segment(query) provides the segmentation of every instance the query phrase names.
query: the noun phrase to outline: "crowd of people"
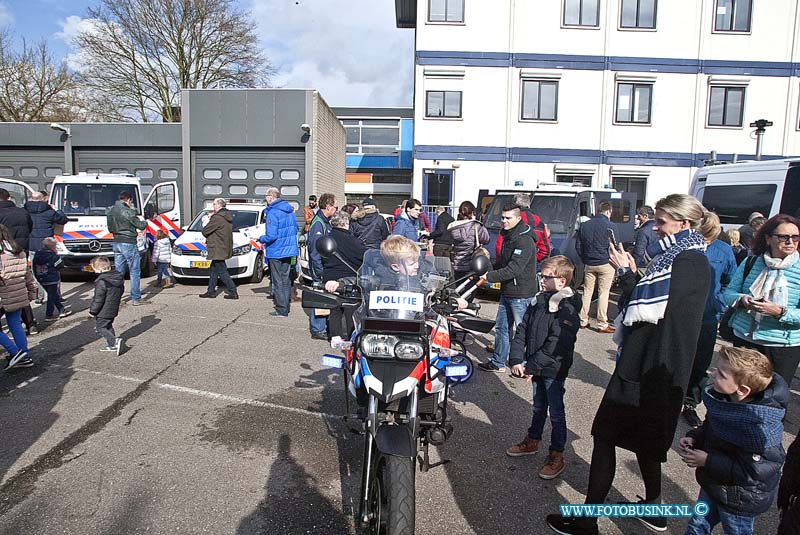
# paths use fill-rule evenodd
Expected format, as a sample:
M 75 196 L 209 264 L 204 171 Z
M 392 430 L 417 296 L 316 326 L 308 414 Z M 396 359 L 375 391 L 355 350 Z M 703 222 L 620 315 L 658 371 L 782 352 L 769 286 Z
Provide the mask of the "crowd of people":
M 719 218 L 690 195 L 673 194 L 638 210 L 636 240 L 626 248 L 619 240 L 611 203 L 599 203 L 596 215 L 580 224 L 576 236 L 576 259 L 553 253 L 545 221 L 531 210 L 531 196 L 520 192 L 503 209 L 493 268 L 471 284 L 500 286 L 492 356 L 477 365 L 487 373 L 509 372 L 532 383 L 533 405 L 531 425 L 522 441 L 507 448 L 513 458 L 538 453 L 547 417 L 552 428 L 547 459 L 537 475 L 554 480 L 566 469 L 567 429 L 564 395 L 580 330 L 590 328 L 589 314 L 597 291 L 595 332 L 613 335 L 617 362 L 590 429 L 594 442 L 585 503 L 602 504 L 608 496 L 617 469 L 616 448 L 635 452 L 644 485 L 643 505 L 662 503 L 661 475 L 681 417 L 691 429 L 679 442 L 678 452 L 684 463 L 694 470 L 709 512 L 691 518 L 686 534 L 707 534 L 719 523 L 726 533 L 752 533 L 756 517 L 770 508 L 776 497 L 781 511 L 781 534 L 796 533 L 800 522 L 800 447 L 795 440 L 784 466 L 783 430 L 791 383 L 800 363 L 800 223 L 794 216 L 752 214 L 747 225 L 723 234 Z M 294 266 L 300 253 L 298 236 L 305 235 L 311 283 L 333 293 L 361 267 L 367 250 L 411 249 L 405 244 L 431 241 L 431 255 L 450 259 L 454 277 L 465 277 L 476 254 L 489 256 L 490 234 L 476 216 L 476 205 L 465 200 L 452 215 L 445 207 L 437 209 L 433 226 L 418 199 L 408 199 L 398 208 L 392 225 L 380 214 L 372 198 L 339 209 L 335 194 L 311 196 L 303 214 L 305 226 L 299 227 L 293 208 L 275 187 L 267 189 L 264 232 L 260 239 L 270 274 L 275 317 L 289 316 Z M 0 303 L 12 337 L 0 332 L 0 343 L 8 353 L 8 369 L 33 366 L 26 341 L 33 323 L 30 302 L 38 298 L 36 280 L 47 296 L 46 319 L 52 321 L 71 313 L 60 296 L 59 264 L 54 230 L 67 216 L 49 206 L 41 192 L 23 207 L 16 207 L 6 190 L 0 189 Z M 133 209 L 131 196 L 123 191 L 106 219 L 114 240 L 114 270 L 106 257 L 94 258 L 95 291 L 90 310 L 107 352 L 121 352 L 123 341 L 112 329 L 129 271 L 131 305 L 142 305 L 137 238 L 146 225 Z M 232 256 L 232 215 L 223 199 L 216 199 L 202 231 L 211 263 L 208 289 L 200 298 L 216 297 L 218 282 L 224 285 L 227 300 L 239 298 L 224 262 Z M 343 307 L 324 317 L 309 309 L 309 335 L 338 347 L 353 334 L 353 308 Z M 597 519 L 553 514 L 545 522 L 561 534 L 598 534 Z M 152 253 L 161 281 L 169 285 L 169 237 L 159 233 Z M 644 515 L 639 519 L 652 531 L 666 531 L 667 518 Z M 325 236 L 336 241 L 338 255 L 322 256 L 316 245 Z M 617 316 L 608 316 L 611 289 L 619 288 Z M 709 375 L 718 333 L 726 340 Z M 696 413 L 700 404 L 705 406 L 705 420 Z

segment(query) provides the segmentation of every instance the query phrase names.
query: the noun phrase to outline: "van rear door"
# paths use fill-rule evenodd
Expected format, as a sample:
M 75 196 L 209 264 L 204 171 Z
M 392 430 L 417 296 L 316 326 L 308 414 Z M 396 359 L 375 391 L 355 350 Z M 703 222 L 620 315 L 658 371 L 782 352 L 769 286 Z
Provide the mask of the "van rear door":
M 147 239 L 153 241 L 158 230 L 162 230 L 173 240 L 181 234 L 181 219 L 180 202 L 178 194 L 178 187 L 176 181 L 157 183 L 148 195 L 144 203 L 144 212 L 147 223 Z
M 11 200 L 19 207 L 23 207 L 34 191 L 32 187 L 21 181 L 10 179 L 0 179 L 0 188 L 6 189 L 9 192 Z

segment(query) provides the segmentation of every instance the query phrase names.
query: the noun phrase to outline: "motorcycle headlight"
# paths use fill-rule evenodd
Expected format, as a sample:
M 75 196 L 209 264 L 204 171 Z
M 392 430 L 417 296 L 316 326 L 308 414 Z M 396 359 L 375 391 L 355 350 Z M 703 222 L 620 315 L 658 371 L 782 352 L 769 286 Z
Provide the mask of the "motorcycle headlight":
M 183 255 L 183 250 L 179 247 L 177 245 L 172 248 L 171 253 L 174 255 L 180 256 Z
M 395 355 L 395 347 L 399 341 L 398 336 L 378 334 L 367 334 L 362 337 L 361 344 L 361 351 L 364 356 L 376 358 L 393 358 Z
M 394 351 L 397 358 L 405 360 L 418 360 L 424 356 L 424 346 L 419 342 L 402 341 L 396 344 Z
M 247 244 L 245 245 L 233 248 L 233 256 L 238 256 L 247 254 L 252 250 L 252 246 L 251 244 Z

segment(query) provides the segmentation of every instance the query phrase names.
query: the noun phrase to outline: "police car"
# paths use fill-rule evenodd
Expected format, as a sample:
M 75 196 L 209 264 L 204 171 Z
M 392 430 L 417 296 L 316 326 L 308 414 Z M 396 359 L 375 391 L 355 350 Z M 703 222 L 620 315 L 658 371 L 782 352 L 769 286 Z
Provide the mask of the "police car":
M 241 203 L 229 202 L 226 207 L 233 214 L 233 256 L 226 261 L 228 271 L 233 279 L 244 279 L 249 282 L 258 283 L 263 279 L 265 270 L 262 244 L 258 242 L 258 237 L 264 233 L 264 204 L 245 202 Z M 171 268 L 175 279 L 179 282 L 183 279 L 203 279 L 209 276 L 210 262 L 207 258 L 206 239 L 202 234 L 202 229 L 209 217 L 209 210 L 202 210 L 193 220 L 182 235 L 174 242 L 171 257 Z

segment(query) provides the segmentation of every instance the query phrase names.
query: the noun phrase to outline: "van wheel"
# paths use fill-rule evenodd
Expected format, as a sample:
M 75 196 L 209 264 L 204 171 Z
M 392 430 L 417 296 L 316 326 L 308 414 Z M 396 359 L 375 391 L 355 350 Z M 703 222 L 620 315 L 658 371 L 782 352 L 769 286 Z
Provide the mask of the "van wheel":
M 250 277 L 249 282 L 255 284 L 259 283 L 263 280 L 265 273 L 264 263 L 262 254 L 258 254 L 256 258 L 252 276 Z

